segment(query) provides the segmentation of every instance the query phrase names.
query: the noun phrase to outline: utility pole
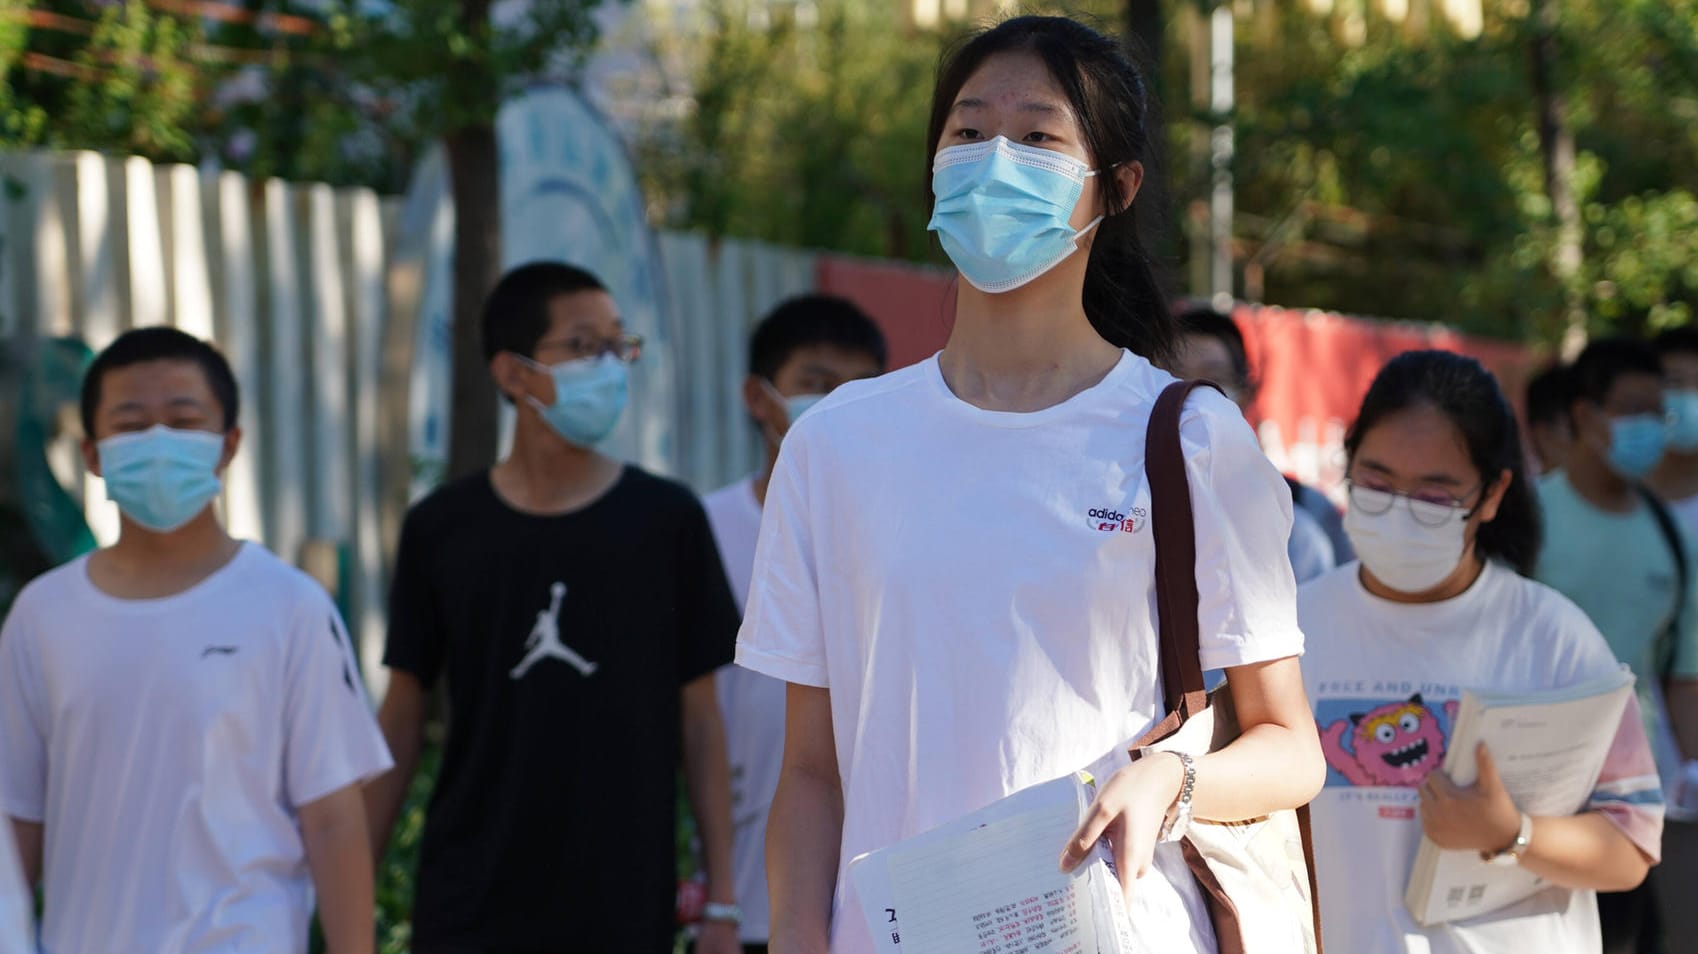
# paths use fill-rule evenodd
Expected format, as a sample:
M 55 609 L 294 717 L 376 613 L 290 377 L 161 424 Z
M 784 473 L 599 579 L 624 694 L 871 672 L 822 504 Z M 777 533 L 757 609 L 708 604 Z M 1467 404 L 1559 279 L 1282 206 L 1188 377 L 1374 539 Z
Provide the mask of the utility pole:
M 1558 77 L 1560 53 L 1558 0 L 1531 0 L 1528 15 L 1532 28 L 1531 67 L 1546 188 L 1558 229 L 1549 267 L 1561 286 L 1564 298 L 1564 318 L 1560 352 L 1564 360 L 1574 360 L 1587 342 L 1587 312 L 1578 284 L 1583 261 L 1583 225 L 1574 186 L 1576 159 L 1574 132 L 1566 116 L 1566 99 Z
M 1210 139 L 1210 160 L 1212 172 L 1212 191 L 1209 205 L 1211 258 L 1210 285 L 1212 303 L 1218 310 L 1227 310 L 1233 301 L 1234 277 L 1232 242 L 1234 207 L 1232 165 L 1235 147 L 1232 114 L 1234 107 L 1234 25 L 1230 0 L 1217 0 L 1209 18 L 1210 110 L 1214 125 Z

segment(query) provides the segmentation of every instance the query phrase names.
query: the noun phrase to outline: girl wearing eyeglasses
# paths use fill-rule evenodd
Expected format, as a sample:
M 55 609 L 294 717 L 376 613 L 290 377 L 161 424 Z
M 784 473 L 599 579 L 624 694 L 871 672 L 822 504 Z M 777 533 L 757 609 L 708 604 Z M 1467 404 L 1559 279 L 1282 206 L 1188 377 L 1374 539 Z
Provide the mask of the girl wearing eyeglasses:
M 1597 954 L 1601 944 L 1595 892 L 1635 887 L 1657 859 L 1662 817 L 1661 792 L 1635 703 L 1629 701 L 1595 792 L 1580 815 L 1530 818 L 1515 807 L 1483 745 L 1477 752 L 1478 783 L 1456 786 L 1441 769 L 1458 702 L 1464 689 L 1527 691 L 1568 687 L 1615 671 L 1619 665 L 1591 621 L 1564 596 L 1528 578 L 1540 546 L 1540 517 L 1526 474 L 1514 416 L 1492 376 L 1474 360 L 1447 351 L 1400 354 L 1376 376 L 1347 439 L 1349 498 L 1345 526 L 1359 559 L 1300 589 L 1298 618 L 1310 644 L 1303 671 L 1328 765 L 1327 784 L 1312 806 L 1325 945 L 1346 952 Z M 1406 912 L 1403 897 L 1422 832 L 1442 848 L 1471 851 L 1531 870 L 1550 885 L 1524 902 L 1469 920 L 1423 928 Z

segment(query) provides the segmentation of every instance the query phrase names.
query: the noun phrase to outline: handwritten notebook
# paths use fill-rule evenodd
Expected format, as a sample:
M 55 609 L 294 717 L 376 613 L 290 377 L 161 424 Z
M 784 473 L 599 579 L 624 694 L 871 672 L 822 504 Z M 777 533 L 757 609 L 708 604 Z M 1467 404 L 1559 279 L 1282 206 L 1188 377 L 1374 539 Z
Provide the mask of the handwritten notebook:
M 931 831 L 853 860 L 848 868 L 880 954 L 1133 954 L 1123 895 L 1106 845 L 1099 845 L 1091 858 L 1068 875 L 1058 869 L 1059 854 L 1094 797 L 1094 783 L 1088 774 L 1078 773 L 1020 791 L 978 812 Z

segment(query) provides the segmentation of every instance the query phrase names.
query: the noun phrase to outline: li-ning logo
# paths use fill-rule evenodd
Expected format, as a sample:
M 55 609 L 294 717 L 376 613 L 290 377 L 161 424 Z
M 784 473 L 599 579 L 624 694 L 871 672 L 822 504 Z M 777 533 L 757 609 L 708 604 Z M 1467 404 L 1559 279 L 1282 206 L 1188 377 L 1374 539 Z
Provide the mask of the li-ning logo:
M 1095 508 L 1088 511 L 1086 525 L 1091 529 L 1103 532 L 1115 532 L 1136 533 L 1143 529 L 1147 521 L 1147 509 L 1140 507 L 1134 507 L 1129 514 L 1110 508 Z

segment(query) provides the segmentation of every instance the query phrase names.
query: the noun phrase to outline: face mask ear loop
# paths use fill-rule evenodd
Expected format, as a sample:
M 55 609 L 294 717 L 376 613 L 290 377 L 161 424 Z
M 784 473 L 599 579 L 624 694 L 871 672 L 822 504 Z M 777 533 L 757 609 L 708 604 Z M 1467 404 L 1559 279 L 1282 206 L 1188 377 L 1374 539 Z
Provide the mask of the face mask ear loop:
M 523 364 L 534 371 L 547 374 L 552 378 L 552 369 L 533 359 L 515 351 L 510 353 Z M 547 412 L 547 406 L 527 391 L 523 396 L 524 402 L 529 405 L 541 416 Z
M 789 420 L 788 407 L 784 396 L 770 379 L 763 377 L 756 377 L 769 397 L 776 401 L 778 408 L 785 418 L 785 432 L 793 422 Z M 761 427 L 763 437 L 767 437 L 775 443 L 782 442 L 783 434 L 778 429 L 769 423 L 762 422 Z M 772 431 L 770 436 L 765 432 Z
M 1479 499 L 1474 506 L 1465 510 L 1462 517 L 1464 523 L 1472 520 L 1481 510 L 1492 489 L 1493 484 L 1483 481 L 1478 489 Z M 1514 479 L 1513 474 L 1510 479 Z

